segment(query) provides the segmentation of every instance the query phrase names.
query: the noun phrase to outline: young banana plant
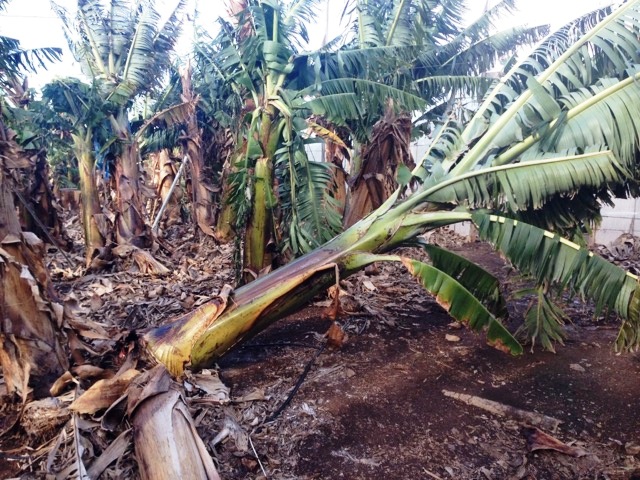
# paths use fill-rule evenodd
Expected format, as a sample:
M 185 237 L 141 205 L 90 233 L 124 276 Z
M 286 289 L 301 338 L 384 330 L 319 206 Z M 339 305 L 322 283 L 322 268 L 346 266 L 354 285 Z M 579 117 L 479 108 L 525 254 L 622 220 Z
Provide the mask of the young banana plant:
M 640 105 L 640 0 L 628 1 L 612 12 L 597 11 L 570 23 L 544 40 L 532 53 L 506 73 L 487 96 L 471 121 L 464 128 L 449 120 L 434 139 L 429 152 L 412 173 L 421 186 L 402 201 L 400 188 L 377 210 L 319 248 L 237 290 L 225 289 L 217 298 L 197 310 L 144 334 L 147 350 L 176 376 L 188 365 L 196 369 L 210 364 L 228 349 L 303 305 L 334 282 L 338 271 L 341 279 L 375 261 L 400 261 L 454 318 L 477 330 L 485 328 L 489 343 L 513 354 L 522 353 L 522 347 L 501 322 L 506 310 L 497 280 L 477 265 L 432 245 L 425 246 L 431 260 L 430 265 L 392 254 L 393 248 L 414 244 L 419 235 L 453 223 L 472 221 L 482 237 L 504 254 L 521 271 L 532 276 L 538 283 L 594 298 L 598 308 L 612 309 L 624 319 L 617 345 L 620 349 L 640 347 L 639 295 L 635 277 L 552 231 L 570 231 L 596 216 L 600 201 L 610 201 L 611 189 L 624 190 L 635 169 L 640 123 L 636 113 Z M 591 26 L 585 35 L 576 36 L 577 24 Z

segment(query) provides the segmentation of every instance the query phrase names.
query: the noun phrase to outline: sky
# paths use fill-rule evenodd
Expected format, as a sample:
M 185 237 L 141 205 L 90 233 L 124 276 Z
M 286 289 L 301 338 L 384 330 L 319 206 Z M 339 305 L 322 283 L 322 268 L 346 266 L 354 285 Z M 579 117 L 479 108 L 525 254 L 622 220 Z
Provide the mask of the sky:
M 40 86 L 56 76 L 72 76 L 80 74 L 79 66 L 73 62 L 72 56 L 68 50 L 61 23 L 51 9 L 49 0 L 10 0 L 7 10 L 0 14 L 0 35 L 19 39 L 24 48 L 33 48 L 47 46 L 63 48 L 65 52 L 63 62 L 53 65 L 45 72 L 40 73 L 30 81 L 31 86 Z M 518 24 L 526 24 L 530 26 L 548 23 L 553 27 L 558 27 L 570 19 L 595 8 L 612 3 L 612 0 L 519 0 L 519 11 L 510 19 L 506 19 L 501 26 L 506 28 Z M 311 44 L 315 47 L 320 46 L 328 28 L 330 39 L 340 31 L 339 21 L 345 0 L 327 0 L 327 7 L 320 13 L 317 28 L 310 28 Z M 198 23 L 205 25 L 214 25 L 217 17 L 225 13 L 224 0 L 190 0 L 189 11 L 193 11 L 196 1 L 199 10 Z M 468 0 L 470 20 L 481 13 L 487 0 Z M 56 0 L 59 4 L 71 8 L 76 4 L 76 0 Z M 175 0 L 158 0 L 162 3 L 169 5 L 175 4 Z M 186 38 L 181 45 L 189 45 Z M 188 32 L 184 36 L 191 38 Z

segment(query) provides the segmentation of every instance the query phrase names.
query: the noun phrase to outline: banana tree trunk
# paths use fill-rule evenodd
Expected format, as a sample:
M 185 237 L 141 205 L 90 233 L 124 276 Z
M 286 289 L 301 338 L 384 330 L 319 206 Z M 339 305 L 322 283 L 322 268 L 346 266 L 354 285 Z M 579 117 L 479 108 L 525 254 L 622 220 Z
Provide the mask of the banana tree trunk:
M 172 160 L 167 149 L 164 149 L 156 154 L 151 154 L 155 157 L 152 165 L 153 171 L 154 182 L 156 193 L 160 200 L 163 206 L 167 202 L 166 213 L 167 220 L 163 223 L 168 226 L 180 223 L 180 201 L 183 195 L 182 189 L 178 188 L 171 189 L 176 176 L 176 171 Z
M 189 138 L 186 142 L 186 150 L 190 160 L 190 164 L 192 185 L 192 202 L 193 216 L 200 231 L 205 234 L 215 238 L 216 236 L 212 227 L 215 223 L 214 219 L 211 189 L 208 183 L 202 152 L 197 143 L 193 139 L 192 135 L 197 134 L 197 126 L 195 126 L 196 132 L 192 131 L 192 126 L 188 125 L 188 134 Z
M 61 333 L 53 311 L 61 312 L 62 306 L 51 303 L 54 293 L 49 281 L 48 272 L 43 262 L 44 244 L 33 235 L 21 231 L 9 183 L 10 179 L 7 170 L 12 164 L 19 164 L 20 150 L 14 142 L 6 139 L 4 125 L 0 122 L 3 139 L 0 143 L 0 233 L 2 244 L 0 255 L 0 363 L 8 392 L 20 394 L 25 399 L 31 386 L 36 396 L 45 396 L 54 380 L 69 367 L 60 342 Z
M 250 214 L 245 232 L 243 262 L 243 282 L 250 282 L 270 269 L 273 263 L 274 255 L 270 248 L 274 233 L 274 183 L 273 160 L 281 135 L 281 130 L 278 125 L 273 123 L 274 111 L 273 106 L 268 106 L 261 116 L 261 121 L 258 129 L 248 132 L 247 143 L 251 141 L 254 135 L 258 135 L 260 147 L 264 155 L 256 160 L 253 170 L 252 190 Z
M 236 344 L 254 335 L 275 321 L 307 304 L 310 299 L 336 282 L 336 276 L 343 277 L 351 274 L 371 263 L 370 257 L 362 253 L 371 252 L 384 253 L 424 231 L 471 218 L 467 213 L 441 212 L 414 214 L 402 208 L 388 209 L 395 199 L 391 198 L 377 213 L 367 217 L 323 246 L 252 282 L 233 291 L 233 301 L 227 302 L 230 287 L 218 297 L 195 311 L 176 319 L 167 325 L 149 331 L 143 336 L 147 351 L 175 375 L 180 375 L 185 365 L 190 364 L 197 369 L 210 364 Z
M 138 160 L 138 144 L 132 140 L 128 134 L 126 139 L 122 143 L 122 153 L 116 160 L 116 171 L 115 175 L 117 192 L 116 199 L 117 216 L 116 221 L 116 240 L 119 245 L 133 245 L 139 248 L 145 248 L 150 246 L 151 238 L 149 230 L 145 223 L 143 215 L 144 210 L 140 196 L 140 192 Z
M 195 108 L 186 121 L 187 137 L 185 141 L 185 150 L 190 160 L 190 165 L 192 185 L 192 205 L 193 217 L 199 230 L 203 233 L 215 238 L 215 233 L 212 227 L 215 223 L 212 198 L 212 189 L 210 185 L 211 175 L 207 175 L 204 161 L 202 132 L 197 123 Z M 195 97 L 191 83 L 191 66 L 189 62 L 186 67 L 181 73 L 183 101 L 194 101 Z
M 91 144 L 91 137 L 88 133 L 85 138 L 74 135 L 74 148 L 78 160 L 80 183 L 83 227 L 85 242 L 85 262 L 87 266 L 91 263 L 91 259 L 105 246 L 106 232 L 106 219 L 101 209 L 98 190 L 94 173 L 94 168 L 95 160 Z
M 268 207 L 269 197 L 269 191 L 272 187 L 272 169 L 270 160 L 266 158 L 261 158 L 256 161 L 254 176 L 254 195 L 252 201 L 252 212 L 247 226 L 244 256 L 244 281 L 249 282 L 258 277 L 263 270 L 271 266 L 272 256 L 267 247 L 271 234 L 270 212 Z
M 218 241 L 225 243 L 230 242 L 235 236 L 234 226 L 236 222 L 236 209 L 230 200 L 232 193 L 232 186 L 229 178 L 233 170 L 231 158 L 224 164 L 221 178 L 222 190 L 220 210 L 216 222 L 216 237 Z
M 384 116 L 373 128 L 371 141 L 362 148 L 362 162 L 360 170 L 351 182 L 351 188 L 343 221 L 344 228 L 349 227 L 365 216 L 379 207 L 398 188 L 397 176 L 398 170 L 402 164 L 410 170 L 414 167 L 409 148 L 410 144 L 411 120 L 409 116 L 405 114 L 397 116 L 389 106 Z

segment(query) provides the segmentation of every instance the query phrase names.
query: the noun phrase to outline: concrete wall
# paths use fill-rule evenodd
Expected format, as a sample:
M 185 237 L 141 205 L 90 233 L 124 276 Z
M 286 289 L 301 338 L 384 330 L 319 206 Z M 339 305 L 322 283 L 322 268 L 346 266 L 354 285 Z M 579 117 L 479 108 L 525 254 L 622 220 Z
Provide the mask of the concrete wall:
M 594 233 L 594 243 L 608 245 L 624 233 L 629 233 L 640 237 L 640 199 L 632 199 L 615 199 L 615 206 L 602 208 L 602 215 L 603 219 L 599 228 Z

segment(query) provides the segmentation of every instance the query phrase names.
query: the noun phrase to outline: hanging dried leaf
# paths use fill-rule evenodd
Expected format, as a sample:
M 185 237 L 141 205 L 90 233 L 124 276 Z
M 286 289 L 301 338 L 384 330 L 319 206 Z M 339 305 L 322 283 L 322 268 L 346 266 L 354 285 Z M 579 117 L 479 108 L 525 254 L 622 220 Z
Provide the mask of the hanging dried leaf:
M 334 322 L 330 327 L 326 333 L 327 340 L 330 345 L 336 348 L 342 348 L 349 338 L 342 328 L 338 323 Z

